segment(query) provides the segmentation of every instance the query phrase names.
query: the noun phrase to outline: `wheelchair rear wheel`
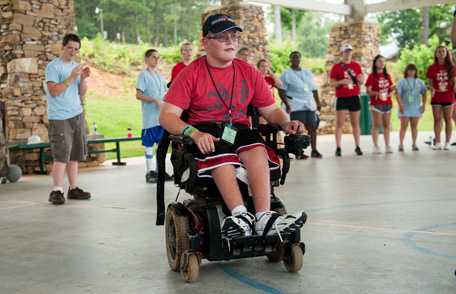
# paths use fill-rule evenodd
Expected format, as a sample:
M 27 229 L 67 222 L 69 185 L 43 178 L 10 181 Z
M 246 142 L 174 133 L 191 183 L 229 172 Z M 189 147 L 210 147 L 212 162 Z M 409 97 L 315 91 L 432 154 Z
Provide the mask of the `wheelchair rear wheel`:
M 166 245 L 168 262 L 171 270 L 178 272 L 180 271 L 180 267 L 182 255 L 189 247 L 188 233 L 189 231 L 189 222 L 187 217 L 179 215 L 174 207 L 170 205 L 167 210 L 165 222 Z

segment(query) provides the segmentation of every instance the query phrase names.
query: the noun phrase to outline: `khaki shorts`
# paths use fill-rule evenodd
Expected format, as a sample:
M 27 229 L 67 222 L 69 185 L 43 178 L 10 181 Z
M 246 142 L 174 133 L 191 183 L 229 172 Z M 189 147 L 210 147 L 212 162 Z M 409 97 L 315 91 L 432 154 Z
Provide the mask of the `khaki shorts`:
M 54 160 L 59 162 L 66 163 L 70 161 L 85 161 L 88 151 L 85 130 L 85 122 L 83 114 L 81 114 L 66 120 L 49 120 L 49 135 L 52 155 Z

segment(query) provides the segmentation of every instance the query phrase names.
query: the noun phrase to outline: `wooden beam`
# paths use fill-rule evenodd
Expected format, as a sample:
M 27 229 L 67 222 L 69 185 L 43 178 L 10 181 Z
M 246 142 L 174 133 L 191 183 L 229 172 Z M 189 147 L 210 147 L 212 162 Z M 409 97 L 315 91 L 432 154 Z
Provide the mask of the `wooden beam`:
M 368 13 L 374 13 L 386 11 L 398 10 L 402 10 L 415 8 L 430 7 L 439 4 L 455 4 L 456 2 L 455 0 L 389 0 L 374 4 L 370 4 L 366 5 L 366 9 Z
M 342 15 L 351 15 L 351 9 L 350 5 L 329 3 L 321 1 L 297 0 L 253 0 L 249 2 L 254 2 L 268 4 L 279 5 L 285 7 L 296 9 L 321 12 L 328 13 L 332 13 Z

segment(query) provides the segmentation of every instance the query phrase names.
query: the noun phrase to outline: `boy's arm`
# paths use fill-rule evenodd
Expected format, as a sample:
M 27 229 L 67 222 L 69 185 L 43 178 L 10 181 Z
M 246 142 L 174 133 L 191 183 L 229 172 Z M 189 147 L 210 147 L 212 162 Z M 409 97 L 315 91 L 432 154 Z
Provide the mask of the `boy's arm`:
M 136 98 L 139 100 L 150 103 L 153 103 L 159 106 L 162 105 L 163 101 L 159 99 L 149 96 L 144 95 L 144 94 L 141 90 L 137 89 L 136 90 Z
M 302 123 L 296 120 L 290 121 L 288 115 L 284 113 L 284 111 L 279 108 L 274 104 L 273 105 L 258 108 L 260 113 L 269 123 L 279 125 L 285 133 L 296 134 L 300 134 L 304 132 L 304 127 Z
M 317 106 L 317 110 L 320 111 L 321 109 L 321 104 L 320 102 L 318 90 L 313 90 L 312 92 Z

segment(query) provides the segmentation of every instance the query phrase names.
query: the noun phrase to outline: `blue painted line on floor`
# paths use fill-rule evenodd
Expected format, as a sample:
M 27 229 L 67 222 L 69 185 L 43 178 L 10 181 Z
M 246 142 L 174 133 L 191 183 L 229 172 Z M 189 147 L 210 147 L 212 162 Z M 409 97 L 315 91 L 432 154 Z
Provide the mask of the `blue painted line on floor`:
M 451 255 L 446 253 L 440 252 L 434 250 L 421 245 L 418 245 L 415 239 L 415 235 L 420 233 L 416 231 L 431 231 L 436 229 L 451 228 L 456 227 L 456 223 L 451 223 L 447 224 L 439 224 L 426 227 L 422 228 L 409 232 L 404 233 L 401 239 L 406 245 L 419 252 L 428 255 L 438 257 L 443 257 L 452 260 L 456 260 L 456 255 Z
M 227 265 L 219 265 L 226 274 L 240 282 L 250 287 L 263 292 L 263 293 L 274 294 L 285 294 L 279 290 L 278 290 L 260 282 L 256 281 L 241 273 L 237 271 L 231 267 Z

